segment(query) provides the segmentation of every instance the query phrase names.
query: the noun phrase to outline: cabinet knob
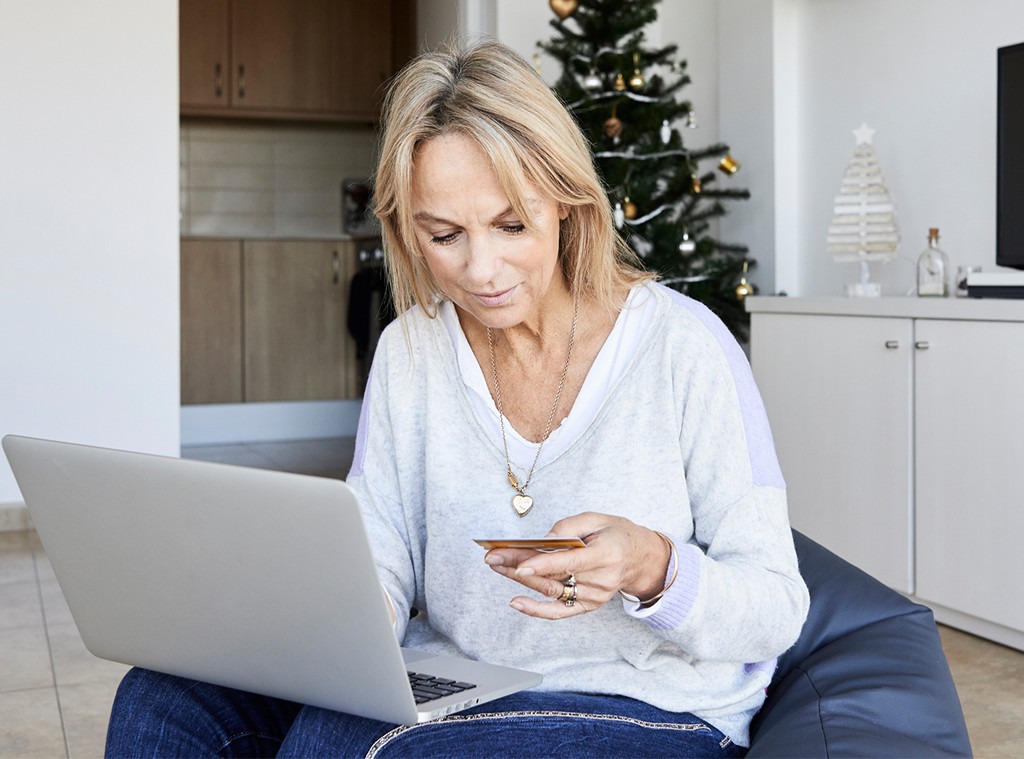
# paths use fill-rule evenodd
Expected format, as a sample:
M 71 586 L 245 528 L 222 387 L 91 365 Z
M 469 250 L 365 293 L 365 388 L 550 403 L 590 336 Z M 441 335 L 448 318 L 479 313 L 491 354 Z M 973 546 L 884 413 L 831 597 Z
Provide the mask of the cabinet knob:
M 338 285 L 340 278 L 340 259 L 338 251 L 334 250 L 332 253 L 332 279 L 334 285 Z
M 221 98 L 223 94 L 223 87 L 222 66 L 219 62 L 215 64 L 214 78 L 215 80 L 215 98 Z
M 243 63 L 238 66 L 238 98 L 244 98 L 246 85 L 245 78 L 245 67 Z
M 898 349 L 900 344 L 898 340 L 887 340 L 884 345 L 886 349 L 890 350 L 894 350 Z
M 918 350 L 928 350 L 930 346 L 928 341 L 915 341 L 915 348 Z

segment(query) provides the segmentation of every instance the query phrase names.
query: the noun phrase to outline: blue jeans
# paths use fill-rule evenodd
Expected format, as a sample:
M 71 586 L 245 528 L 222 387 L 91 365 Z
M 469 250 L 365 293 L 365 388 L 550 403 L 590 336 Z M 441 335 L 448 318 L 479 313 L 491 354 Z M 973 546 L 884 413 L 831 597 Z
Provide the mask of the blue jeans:
M 716 729 L 689 714 L 667 712 L 633 699 L 611 696 L 525 691 L 440 720 L 408 728 L 143 670 L 135 668 L 123 679 L 114 702 L 107 738 L 107 757 L 203 756 L 402 757 L 588 757 L 742 757 L 746 752 Z

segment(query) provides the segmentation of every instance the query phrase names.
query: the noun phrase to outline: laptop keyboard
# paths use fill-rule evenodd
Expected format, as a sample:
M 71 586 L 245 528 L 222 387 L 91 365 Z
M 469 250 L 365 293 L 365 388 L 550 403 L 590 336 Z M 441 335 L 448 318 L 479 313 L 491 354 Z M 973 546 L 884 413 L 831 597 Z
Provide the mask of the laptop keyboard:
M 468 683 L 412 672 L 408 672 L 411 687 L 417 704 L 433 700 L 475 688 L 475 684 Z

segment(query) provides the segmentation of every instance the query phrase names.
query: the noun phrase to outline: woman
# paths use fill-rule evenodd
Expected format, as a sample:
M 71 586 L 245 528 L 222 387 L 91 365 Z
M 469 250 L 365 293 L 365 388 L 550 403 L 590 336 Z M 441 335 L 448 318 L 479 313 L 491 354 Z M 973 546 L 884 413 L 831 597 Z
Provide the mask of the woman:
M 808 594 L 797 570 L 780 473 L 763 409 L 743 354 L 719 321 L 700 305 L 650 281 L 619 238 L 585 140 L 569 115 L 525 61 L 495 42 L 420 57 L 399 75 L 388 96 L 375 200 L 399 317 L 378 345 L 363 407 L 349 484 L 358 492 L 399 637 L 407 647 L 461 655 L 541 672 L 543 686 L 478 708 L 472 714 L 409 729 L 137 671 L 128 676 L 113 707 L 109 753 L 200 753 L 218 750 L 344 755 L 382 752 L 454 755 L 741 755 L 778 655 L 795 642 L 807 610 Z M 585 547 L 550 553 L 500 548 L 482 552 L 472 538 L 535 538 L 545 535 L 584 538 Z

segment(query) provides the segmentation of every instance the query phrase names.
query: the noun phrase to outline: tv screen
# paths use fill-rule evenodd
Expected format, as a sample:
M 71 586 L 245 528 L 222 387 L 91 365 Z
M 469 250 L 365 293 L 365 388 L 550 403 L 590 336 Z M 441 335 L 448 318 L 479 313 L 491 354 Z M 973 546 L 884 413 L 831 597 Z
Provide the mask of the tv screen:
M 998 48 L 997 144 L 997 208 L 996 261 L 997 265 L 1024 270 L 1024 43 Z

